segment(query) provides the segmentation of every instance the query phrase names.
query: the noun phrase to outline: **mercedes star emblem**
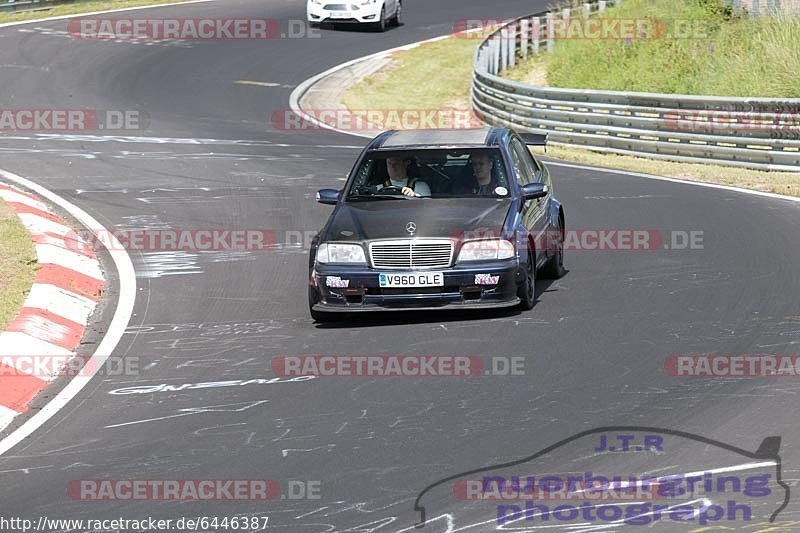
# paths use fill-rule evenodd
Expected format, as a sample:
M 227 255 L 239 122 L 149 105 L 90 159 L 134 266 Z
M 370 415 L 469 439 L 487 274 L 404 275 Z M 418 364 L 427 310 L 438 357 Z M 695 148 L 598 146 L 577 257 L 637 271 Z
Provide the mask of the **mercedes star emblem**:
M 411 234 L 412 234 L 416 231 L 417 227 L 415 223 L 413 222 L 409 222 L 406 226 L 406 230 Z

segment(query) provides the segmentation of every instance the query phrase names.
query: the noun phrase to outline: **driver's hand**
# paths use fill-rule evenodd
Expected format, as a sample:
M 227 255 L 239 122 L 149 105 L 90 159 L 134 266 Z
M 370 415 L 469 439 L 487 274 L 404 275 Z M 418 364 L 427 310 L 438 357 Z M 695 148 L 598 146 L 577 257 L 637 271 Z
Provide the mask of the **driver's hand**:
M 402 194 L 408 197 L 414 197 L 418 196 L 411 188 L 407 187 L 403 187 L 402 190 Z

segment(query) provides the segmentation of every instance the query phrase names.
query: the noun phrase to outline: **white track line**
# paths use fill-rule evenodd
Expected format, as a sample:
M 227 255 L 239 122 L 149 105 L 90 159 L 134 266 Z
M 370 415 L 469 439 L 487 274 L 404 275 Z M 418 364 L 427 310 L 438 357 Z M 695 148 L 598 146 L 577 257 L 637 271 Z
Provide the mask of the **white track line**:
M 0 442 L 0 455 L 4 454 L 46 423 L 65 406 L 83 389 L 102 367 L 119 342 L 127 326 L 133 311 L 136 294 L 136 280 L 135 273 L 130 257 L 111 232 L 90 215 L 80 208 L 45 188 L 27 179 L 0 169 L 0 177 L 33 191 L 62 208 L 96 235 L 103 233 L 111 239 L 109 252 L 118 273 L 119 285 L 119 295 L 115 311 L 107 331 L 85 368 L 93 369 L 90 375 L 75 376 L 67 385 L 36 414 Z
M 79 17 L 121 12 L 149 9 L 161 7 L 168 7 L 188 4 L 205 3 L 214 1 L 216 0 L 191 0 L 184 2 L 176 2 L 160 4 L 106 10 L 50 17 L 14 22 L 4 23 L 0 24 L 0 28 L 11 27 L 29 24 L 60 20 L 77 18 Z
M 0 432 L 11 423 L 15 417 L 19 415 L 18 412 L 1 405 L 0 406 Z
M 789 196 L 732 186 L 705 182 L 691 181 L 668 177 L 630 171 L 611 169 L 604 169 L 601 167 L 597 167 L 568 163 L 546 161 L 545 164 L 591 171 L 603 170 L 610 173 L 657 180 L 694 185 L 698 186 L 748 194 L 775 199 L 786 200 L 794 202 L 800 202 L 800 197 Z
M 442 40 L 451 37 L 446 35 L 383 51 L 345 62 L 310 78 L 304 81 L 297 86 L 290 96 L 290 109 L 305 120 L 315 124 L 322 128 L 357 137 L 370 139 L 375 136 L 340 129 L 329 125 L 304 112 L 298 102 L 310 88 L 321 79 L 360 62 L 388 55 L 398 51 L 410 50 L 423 44 Z M 781 200 L 788 200 L 794 202 L 800 202 L 800 197 L 795 197 L 725 185 L 694 181 L 635 172 L 574 164 L 548 161 L 544 164 L 613 174 L 665 181 L 682 184 L 711 188 Z

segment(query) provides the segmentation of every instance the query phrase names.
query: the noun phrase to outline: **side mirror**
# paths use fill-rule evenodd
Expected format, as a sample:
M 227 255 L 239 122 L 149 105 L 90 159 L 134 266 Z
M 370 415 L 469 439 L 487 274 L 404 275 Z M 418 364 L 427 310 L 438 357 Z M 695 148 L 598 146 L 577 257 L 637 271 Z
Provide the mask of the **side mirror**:
M 317 202 L 322 204 L 331 205 L 335 205 L 338 203 L 340 195 L 340 191 L 333 189 L 322 189 L 317 192 L 316 197 Z
M 547 196 L 549 192 L 547 185 L 540 183 L 532 183 L 522 186 L 522 195 L 525 200 L 529 200 L 541 198 Z

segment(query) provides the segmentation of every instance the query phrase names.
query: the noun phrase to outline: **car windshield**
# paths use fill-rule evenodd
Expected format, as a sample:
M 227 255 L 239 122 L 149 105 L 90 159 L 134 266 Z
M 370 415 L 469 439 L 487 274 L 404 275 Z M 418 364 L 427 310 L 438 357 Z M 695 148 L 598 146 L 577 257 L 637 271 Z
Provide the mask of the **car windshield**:
M 482 197 L 489 199 L 508 198 L 510 194 L 508 175 L 499 150 L 482 148 L 460 149 L 423 149 L 396 151 L 374 151 L 367 154 L 355 171 L 347 189 L 345 197 L 349 201 L 365 201 L 385 199 L 404 199 L 410 197 L 402 193 L 406 186 L 414 191 L 415 197 L 438 198 Z

